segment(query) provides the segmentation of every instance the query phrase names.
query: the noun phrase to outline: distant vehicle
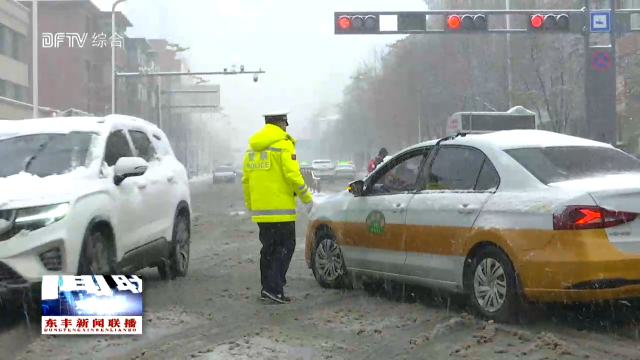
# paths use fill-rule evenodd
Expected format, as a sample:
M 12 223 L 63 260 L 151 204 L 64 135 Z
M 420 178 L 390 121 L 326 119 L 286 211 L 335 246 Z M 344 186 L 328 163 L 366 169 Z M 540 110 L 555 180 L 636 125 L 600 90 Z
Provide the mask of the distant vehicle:
M 155 266 L 164 279 L 187 275 L 191 227 L 190 190 L 186 168 L 176 159 L 165 133 L 153 124 L 141 119 L 119 115 L 110 115 L 105 117 L 66 117 L 17 121 L 0 121 L 0 154 L 4 155 L 0 172 L 0 279 L 0 298 L 14 290 L 40 283 L 43 275 L 60 275 L 125 274 Z
M 235 183 L 237 176 L 237 171 L 231 166 L 220 166 L 214 170 L 213 177 L 213 184 L 222 183 Z
M 335 171 L 335 177 L 339 179 L 344 179 L 355 180 L 357 176 L 356 166 L 352 163 L 347 161 L 342 161 L 337 164 Z
M 312 162 L 312 166 L 313 172 L 315 176 L 321 179 L 335 179 L 335 166 L 331 160 L 323 160 L 319 159 Z

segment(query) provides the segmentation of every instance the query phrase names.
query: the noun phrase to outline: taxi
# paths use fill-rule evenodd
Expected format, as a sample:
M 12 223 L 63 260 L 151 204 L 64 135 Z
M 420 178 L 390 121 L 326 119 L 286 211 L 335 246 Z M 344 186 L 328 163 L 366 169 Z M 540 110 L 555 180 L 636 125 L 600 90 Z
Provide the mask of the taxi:
M 528 120 L 512 126 L 516 130 L 494 131 L 457 131 L 455 135 L 414 145 L 403 150 L 381 165 L 365 179 L 352 182 L 348 190 L 317 204 L 311 213 L 306 238 L 305 259 L 318 283 L 325 288 L 351 287 L 361 277 L 396 281 L 465 294 L 481 316 L 498 321 L 508 321 L 514 318 L 522 301 L 543 302 L 587 302 L 640 297 L 640 160 L 607 144 L 551 132 L 535 130 L 535 119 L 532 125 Z M 475 125 L 490 129 L 496 126 L 490 116 Z M 471 128 L 463 115 L 456 127 Z

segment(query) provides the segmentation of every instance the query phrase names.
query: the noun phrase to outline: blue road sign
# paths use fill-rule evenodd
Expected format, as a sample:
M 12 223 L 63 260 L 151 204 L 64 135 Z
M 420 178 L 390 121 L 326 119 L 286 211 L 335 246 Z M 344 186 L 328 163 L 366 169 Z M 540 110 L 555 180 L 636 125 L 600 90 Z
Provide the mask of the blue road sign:
M 611 17 L 611 13 L 608 11 L 591 11 L 590 14 L 590 32 L 611 32 L 611 25 L 610 21 Z
M 592 53 L 591 60 L 591 64 L 592 68 L 599 71 L 603 71 L 608 70 L 611 65 L 612 61 L 611 55 L 608 51 L 604 50 L 597 50 Z

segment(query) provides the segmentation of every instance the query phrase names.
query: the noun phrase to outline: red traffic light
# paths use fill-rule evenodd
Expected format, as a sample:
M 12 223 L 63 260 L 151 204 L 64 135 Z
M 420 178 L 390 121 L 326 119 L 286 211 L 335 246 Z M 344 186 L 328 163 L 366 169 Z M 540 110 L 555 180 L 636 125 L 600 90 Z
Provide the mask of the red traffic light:
M 351 21 L 349 17 L 345 16 L 342 17 L 341 16 L 338 22 L 339 26 L 343 29 L 346 29 L 350 27 L 351 25 Z
M 461 18 L 457 15 L 452 15 L 448 17 L 447 22 L 447 26 L 451 29 L 456 29 L 460 27 L 461 23 Z
M 545 16 L 538 14 L 531 16 L 531 26 L 535 28 L 541 28 L 544 22 L 544 17 Z

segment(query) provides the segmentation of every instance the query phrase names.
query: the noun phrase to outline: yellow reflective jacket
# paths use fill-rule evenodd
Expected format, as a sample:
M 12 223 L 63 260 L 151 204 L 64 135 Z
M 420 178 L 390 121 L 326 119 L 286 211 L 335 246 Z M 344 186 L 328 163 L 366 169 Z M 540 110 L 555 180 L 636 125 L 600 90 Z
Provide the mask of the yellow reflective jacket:
M 252 213 L 252 221 L 257 223 L 262 222 L 287 222 L 296 220 L 296 206 L 295 193 L 306 204 L 313 200 L 309 189 L 301 175 L 294 148 L 296 140 L 280 128 L 274 125 L 268 124 L 249 139 L 250 148 L 245 155 L 243 169 L 243 184 L 246 208 Z

